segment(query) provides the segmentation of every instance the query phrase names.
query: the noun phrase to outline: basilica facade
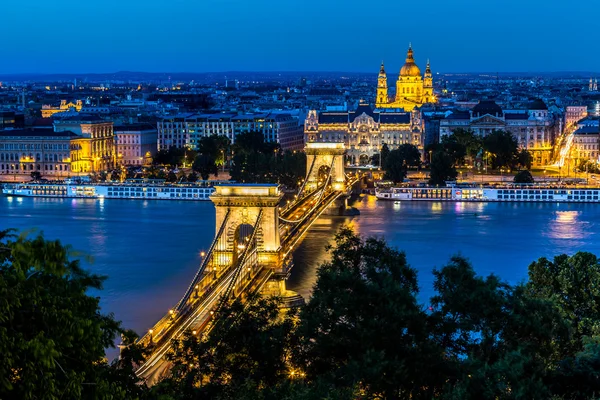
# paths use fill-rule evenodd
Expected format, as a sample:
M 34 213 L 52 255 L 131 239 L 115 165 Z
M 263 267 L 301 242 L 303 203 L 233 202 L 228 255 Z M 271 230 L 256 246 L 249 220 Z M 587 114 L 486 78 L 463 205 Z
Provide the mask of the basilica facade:
M 432 75 L 429 62 L 427 64 L 424 76 L 421 76 L 421 72 L 414 60 L 412 47 L 409 46 L 405 63 L 400 70 L 399 76 L 396 82 L 395 96 L 388 95 L 387 75 L 382 61 L 379 74 L 376 97 L 376 108 L 390 108 L 401 109 L 408 111 L 427 103 L 435 103 L 436 99 L 433 93 L 433 84 Z
M 315 110 L 310 110 L 304 126 L 306 142 L 344 142 L 347 154 L 347 163 L 354 165 L 367 165 L 371 163 L 371 157 L 375 154 L 379 154 L 383 145 L 386 144 L 390 150 L 396 149 L 402 144 L 413 144 L 423 153 L 423 124 L 419 110 L 415 109 L 411 112 L 400 112 L 392 110 L 375 111 L 368 104 L 361 102 L 355 111 L 333 112 L 329 111 L 319 112 Z

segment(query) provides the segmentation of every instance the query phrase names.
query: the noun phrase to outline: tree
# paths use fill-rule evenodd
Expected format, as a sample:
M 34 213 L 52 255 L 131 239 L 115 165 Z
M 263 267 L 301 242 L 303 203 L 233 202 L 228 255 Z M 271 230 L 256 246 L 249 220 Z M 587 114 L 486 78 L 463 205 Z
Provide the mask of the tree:
M 417 147 L 410 144 L 403 144 L 398 147 L 400 148 L 390 151 L 385 160 L 384 168 L 385 170 L 385 179 L 391 180 L 395 182 L 402 182 L 406 177 L 409 166 L 420 166 L 421 155 Z
M 39 181 L 41 178 L 41 173 L 38 171 L 34 171 L 30 173 L 30 175 L 33 181 Z
M 449 156 L 452 161 L 452 165 L 461 165 L 465 163 L 465 157 L 467 153 L 466 146 L 458 140 L 458 137 L 453 134 L 451 135 L 442 137 L 441 143 L 441 147 L 443 151 Z
M 8 399 L 56 399 L 61 398 L 112 399 L 134 399 L 139 397 L 144 388 L 130 371 L 133 363 L 140 360 L 137 356 L 129 357 L 113 369 L 106 362 L 104 348 L 114 347 L 114 337 L 120 333 L 130 338 L 132 333 L 121 329 L 119 322 L 115 321 L 112 315 L 105 315 L 100 312 L 99 299 L 87 294 L 90 289 L 101 290 L 105 277 L 89 273 L 82 269 L 78 260 L 72 260 L 72 250 L 58 241 L 47 241 L 40 235 L 31 239 L 23 235 L 16 237 L 12 231 L 1 231 L 0 236 L 0 344 L 0 397 Z
M 189 182 L 195 183 L 198 179 L 198 175 L 194 172 L 192 172 L 188 175 L 187 180 Z
M 529 265 L 529 279 L 527 287 L 533 297 L 547 299 L 555 303 L 569 322 L 573 331 L 571 343 L 562 355 L 573 355 L 582 348 L 585 337 L 600 336 L 600 262 L 596 256 L 587 252 L 579 252 L 570 257 L 564 254 L 557 256 L 551 261 L 545 258 L 541 258 Z
M 534 183 L 534 179 L 530 171 L 526 170 L 525 170 L 518 172 L 513 179 L 515 183 Z
M 251 399 L 262 398 L 261 392 L 276 391 L 278 386 L 286 384 L 290 375 L 289 358 L 289 349 L 294 327 L 293 312 L 287 315 L 280 312 L 281 301 L 276 298 L 264 298 L 257 296 L 252 296 L 244 302 L 236 301 L 222 308 L 219 316 L 210 332 L 205 336 L 198 336 L 190 332 L 174 346 L 173 352 L 169 357 L 173 364 L 171 376 L 152 390 L 156 395 L 167 394 L 176 399 L 200 398 L 221 399 L 244 398 Z
M 531 169 L 532 161 L 533 163 L 533 158 L 530 152 L 523 148 L 517 153 L 516 163 L 520 168 L 524 168 L 528 170 Z
M 111 173 L 111 181 L 120 181 L 120 175 L 121 175 L 119 170 L 113 170 Z
M 451 181 L 455 180 L 458 174 L 454 164 L 452 156 L 442 151 L 437 152 L 433 153 L 430 168 L 430 176 L 429 183 L 432 185 L 445 185 L 445 181 Z
M 475 158 L 479 152 L 482 146 L 482 142 L 481 138 L 476 135 L 472 130 L 467 130 L 459 128 L 452 132 L 451 138 L 452 136 L 456 142 L 464 148 L 465 156 L 469 158 L 472 163 Z
M 215 164 L 218 166 L 223 166 L 225 162 L 225 157 L 229 150 L 230 144 L 230 140 L 226 136 L 220 135 L 212 135 L 210 136 L 206 136 L 201 138 L 198 144 L 199 153 L 210 158 L 214 160 Z
M 199 154 L 194 161 L 192 167 L 193 171 L 197 172 L 201 176 L 203 180 L 208 180 L 211 173 L 216 175 L 217 171 L 217 168 L 215 164 L 214 159 L 209 156 L 203 154 Z
M 436 379 L 441 385 L 445 379 L 434 367 L 442 358 L 442 350 L 431 345 L 426 327 L 426 315 L 417 303 L 416 296 L 418 289 L 416 270 L 407 265 L 405 254 L 388 247 L 383 240 L 370 238 L 363 241 L 348 228 L 343 228 L 336 236 L 336 247 L 330 248 L 331 261 L 323 263 L 318 270 L 318 279 L 309 302 L 301 312 L 299 326 L 300 354 L 294 358 L 301 367 L 305 368 L 308 382 L 319 382 L 332 389 L 360 390 L 365 398 L 431 398 L 436 389 Z
M 293 153 L 288 151 L 278 156 L 277 157 L 274 168 L 277 176 L 277 182 L 282 184 L 289 188 L 297 188 L 306 174 L 306 154 L 303 152 L 297 152 Z
M 495 130 L 483 139 L 483 147 L 485 151 L 489 153 L 492 168 L 495 169 L 506 167 L 512 167 L 518 155 L 518 143 L 510 132 L 497 130 Z
M 190 152 L 190 157 L 194 155 L 193 151 L 182 148 L 172 146 L 166 150 L 161 150 L 157 152 L 153 159 L 153 165 L 162 165 L 174 167 L 178 165 L 182 165 L 186 159 L 187 152 Z
M 171 183 L 177 182 L 177 176 L 173 171 L 169 171 L 169 172 L 166 177 L 166 182 L 170 182 Z
M 551 301 L 532 297 L 523 285 L 512 286 L 492 274 L 486 278 L 478 277 L 467 260 L 456 255 L 446 266 L 439 270 L 434 270 L 434 288 L 437 294 L 431 299 L 430 332 L 443 349 L 448 381 L 443 399 L 472 399 L 489 398 L 500 399 L 519 398 L 544 399 L 550 397 L 546 379 L 554 361 L 556 341 L 569 332 L 560 314 Z

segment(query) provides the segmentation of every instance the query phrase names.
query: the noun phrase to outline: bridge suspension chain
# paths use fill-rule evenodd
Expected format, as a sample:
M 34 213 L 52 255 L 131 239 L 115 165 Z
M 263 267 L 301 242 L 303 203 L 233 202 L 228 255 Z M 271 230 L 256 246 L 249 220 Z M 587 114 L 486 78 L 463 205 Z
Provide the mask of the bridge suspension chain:
M 304 214 L 304 216 L 297 220 L 292 220 L 279 216 L 279 219 L 285 222 L 290 223 L 299 223 L 304 221 L 308 216 L 313 211 L 319 206 L 319 202 L 321 201 L 326 190 L 327 185 L 331 179 L 333 166 L 335 161 L 335 155 L 330 166 L 328 175 L 320 194 L 318 199 L 313 207 Z
M 234 287 L 239 283 L 238 281 L 246 261 L 250 257 L 256 255 L 257 245 L 257 234 L 259 230 L 259 226 L 263 215 L 263 210 L 261 209 L 258 214 L 252 234 L 249 238 L 248 243 L 244 248 L 242 253 L 237 260 L 236 264 L 233 268 L 234 270 L 234 274 L 230 282 L 220 300 L 214 312 L 218 313 L 227 301 Z
M 201 265 L 181 300 L 176 304 L 175 309 L 179 311 L 184 307 L 195 289 L 195 286 L 199 283 L 206 268 L 214 262 L 214 250 L 217 244 L 223 244 L 228 239 L 224 233 L 226 227 L 231 213 L 231 209 L 228 209 L 220 228 L 208 251 Z

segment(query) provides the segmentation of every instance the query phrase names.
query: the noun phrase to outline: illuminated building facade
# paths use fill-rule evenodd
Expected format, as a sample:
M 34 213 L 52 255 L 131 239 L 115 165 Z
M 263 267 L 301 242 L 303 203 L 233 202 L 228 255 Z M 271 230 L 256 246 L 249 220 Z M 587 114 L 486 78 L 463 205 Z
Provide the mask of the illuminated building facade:
M 254 131 L 263 133 L 265 142 L 279 143 L 283 150 L 303 150 L 303 128 L 298 124 L 298 120 L 288 113 L 270 113 L 238 114 L 232 113 L 204 114 L 191 114 L 166 117 L 157 122 L 158 138 L 158 150 L 165 150 L 172 146 L 180 148 L 185 147 L 192 149 L 196 149 L 202 137 L 217 135 L 226 136 L 233 144 L 238 133 Z
M 75 104 L 72 102 L 68 102 L 65 100 L 61 100 L 60 106 L 55 107 L 51 105 L 42 105 L 41 114 L 42 112 L 42 118 L 50 118 L 55 114 L 70 111 L 76 111 L 78 112 L 82 110 L 83 104 L 81 100 L 76 100 Z
M 122 125 L 114 127 L 115 140 L 117 156 L 117 162 L 122 165 L 135 166 L 147 165 L 151 163 L 153 157 L 157 151 L 157 130 L 152 125 L 138 124 L 130 124 L 128 125 Z
M 600 162 L 600 153 L 599 149 L 600 141 L 600 132 L 598 126 L 582 126 L 573 132 L 573 140 L 570 153 L 568 157 L 573 160 L 575 166 L 579 165 L 581 161 L 586 160 L 592 161 L 596 163 Z
M 343 142 L 347 150 L 347 162 L 354 165 L 367 165 L 374 154 L 379 154 L 384 143 L 391 150 L 398 148 L 402 144 L 414 144 L 423 154 L 423 126 L 420 112 L 416 109 L 411 112 L 381 111 L 375 111 L 367 104 L 361 103 L 355 111 L 335 112 L 318 112 L 314 110 L 309 111 L 304 128 L 306 142 Z
M 440 122 L 440 138 L 449 135 L 455 130 L 459 128 L 473 131 L 476 135 L 484 137 L 496 130 L 509 131 L 517 141 L 520 147 L 529 151 L 533 158 L 533 166 L 546 165 L 550 163 L 554 141 L 560 132 L 561 126 L 549 111 L 545 103 L 538 99 L 530 103 L 526 109 L 518 110 L 504 110 L 492 100 L 481 100 L 471 111 L 455 111 Z
M 565 112 L 565 128 L 573 127 L 581 120 L 588 117 L 587 106 L 567 106 Z
M 72 143 L 78 137 L 75 133 L 67 131 L 56 132 L 51 129 L 12 129 L 0 131 L 0 176 L 13 175 L 20 175 L 18 179 L 25 179 L 33 172 L 38 172 L 46 178 L 55 178 L 68 176 L 71 172 L 70 163 L 70 151 Z
M 383 62 L 380 68 L 376 96 L 376 108 L 389 108 L 402 109 L 408 111 L 427 103 L 435 103 L 436 99 L 433 93 L 433 81 L 429 61 L 427 64 L 424 76 L 421 76 L 421 72 L 414 60 L 412 47 L 409 46 L 405 63 L 400 70 L 395 90 L 395 96 L 393 97 L 388 93 L 387 76 Z
M 73 141 L 72 146 L 71 168 L 73 172 L 89 173 L 103 171 L 113 169 L 116 163 L 116 150 L 115 146 L 113 122 L 104 120 L 96 116 L 81 114 L 80 115 L 54 120 L 54 128 L 56 132 L 65 131 L 70 131 L 75 133 L 80 137 Z

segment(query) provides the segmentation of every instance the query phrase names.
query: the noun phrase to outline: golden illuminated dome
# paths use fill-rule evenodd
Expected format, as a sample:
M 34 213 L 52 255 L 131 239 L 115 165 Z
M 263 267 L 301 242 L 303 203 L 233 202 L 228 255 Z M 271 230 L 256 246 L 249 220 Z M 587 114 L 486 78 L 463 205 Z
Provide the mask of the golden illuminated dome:
M 400 77 L 413 77 L 420 76 L 421 74 L 420 70 L 414 61 L 412 48 L 409 44 L 409 48 L 408 50 L 405 64 L 402 67 L 400 71 Z

